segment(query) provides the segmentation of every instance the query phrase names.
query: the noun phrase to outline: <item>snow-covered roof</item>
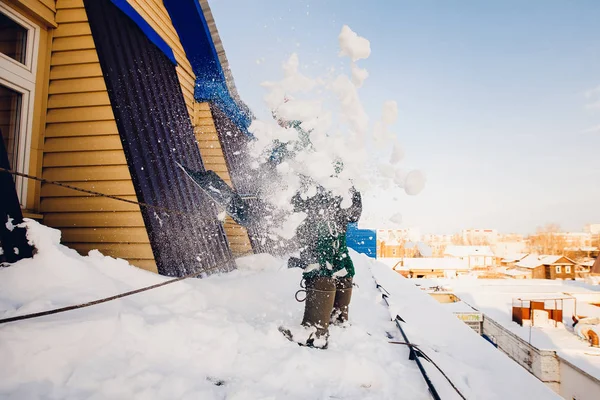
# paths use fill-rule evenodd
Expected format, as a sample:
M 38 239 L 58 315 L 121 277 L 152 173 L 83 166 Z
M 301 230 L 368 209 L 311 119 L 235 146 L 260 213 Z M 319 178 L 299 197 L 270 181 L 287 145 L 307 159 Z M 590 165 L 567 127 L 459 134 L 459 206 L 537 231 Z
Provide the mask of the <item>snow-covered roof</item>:
M 593 317 L 600 316 L 600 309 L 588 303 L 597 301 L 600 296 L 600 292 L 597 286 L 592 286 L 582 282 L 566 280 L 562 281 L 539 279 L 507 280 L 455 279 L 451 280 L 439 279 L 430 279 L 430 284 L 449 285 L 456 296 L 485 314 L 485 316 L 492 319 L 523 339 L 529 341 L 530 330 L 529 326 L 522 326 L 512 321 L 512 312 L 511 308 L 515 299 L 549 299 L 566 298 L 563 302 L 563 320 L 570 323 L 574 310 L 574 301 L 569 298 L 577 298 L 577 314 Z M 535 327 L 531 332 L 531 344 L 539 349 L 556 351 L 559 355 L 591 375 L 600 379 L 600 351 L 589 347 L 588 343 L 580 339 L 564 326 L 556 327 Z
M 528 253 L 518 253 L 516 254 L 515 254 L 508 255 L 504 258 L 500 261 L 507 263 L 520 261 L 528 255 Z
M 450 245 L 445 248 L 444 255 L 455 257 L 480 256 L 494 256 L 494 254 L 489 246 L 477 246 L 455 245 Z
M 238 260 L 238 271 L 202 279 L 190 279 L 125 298 L 83 309 L 0 326 L 0 355 L 4 369 L 0 398 L 41 398 L 52 394 L 53 398 L 143 398 L 161 399 L 184 398 L 218 399 L 225 398 L 284 398 L 289 399 L 324 398 L 429 399 L 430 395 L 414 361 L 408 360 L 406 347 L 389 341 L 404 341 L 391 317 L 399 315 L 406 321 L 403 325 L 409 338 L 442 369 L 468 399 L 553 399 L 558 397 L 547 387 L 480 337 L 428 295 L 385 265 L 351 251 L 356 273 L 348 327 L 330 327 L 329 349 L 323 350 L 301 347 L 285 339 L 278 330 L 278 326 L 299 327 L 305 305 L 294 300 L 302 270 L 285 268 L 285 260 L 266 255 L 256 255 Z M 0 318 L 7 317 L 85 302 L 164 281 L 168 279 L 130 266 L 126 261 L 105 257 L 95 250 L 85 257 L 59 244 L 60 233 L 28 220 L 28 237 L 39 250 L 34 259 L 26 259 L 0 270 Z M 455 398 L 455 394 L 441 374 L 425 365 L 431 379 L 443 398 Z M 388 292 L 389 309 L 383 304 L 374 277 Z M 505 382 L 518 382 L 518 390 Z
M 421 257 L 419 258 L 404 258 L 402 267 L 402 261 L 396 264 L 394 269 L 397 270 L 469 270 L 468 261 L 455 258 L 443 258 Z
M 576 263 L 567 257 L 559 255 L 546 255 L 530 254 L 515 264 L 517 267 L 526 268 L 535 268 L 544 265 L 571 265 Z M 560 263 L 558 262 L 561 258 L 565 258 L 568 262 L 564 262 Z

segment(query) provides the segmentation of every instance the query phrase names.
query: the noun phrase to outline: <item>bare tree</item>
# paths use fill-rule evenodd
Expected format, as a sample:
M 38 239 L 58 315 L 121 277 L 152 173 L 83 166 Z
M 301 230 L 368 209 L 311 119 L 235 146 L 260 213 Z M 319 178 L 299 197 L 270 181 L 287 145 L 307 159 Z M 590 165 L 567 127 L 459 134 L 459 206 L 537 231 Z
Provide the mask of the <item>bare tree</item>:
M 550 223 L 542 227 L 538 227 L 536 234 L 529 236 L 528 241 L 528 248 L 530 252 L 542 254 L 564 255 L 565 249 L 567 246 L 566 238 L 561 233 L 560 225 L 554 223 Z

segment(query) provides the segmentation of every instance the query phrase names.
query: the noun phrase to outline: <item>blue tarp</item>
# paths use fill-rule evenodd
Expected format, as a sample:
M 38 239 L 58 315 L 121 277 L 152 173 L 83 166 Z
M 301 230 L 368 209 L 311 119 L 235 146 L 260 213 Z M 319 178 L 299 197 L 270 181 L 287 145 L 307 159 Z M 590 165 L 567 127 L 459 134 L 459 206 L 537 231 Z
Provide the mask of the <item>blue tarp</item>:
M 356 223 L 354 224 L 349 224 L 348 228 L 347 237 L 347 243 L 349 247 L 358 252 L 366 255 L 372 258 L 376 258 L 376 231 L 373 230 L 359 229 Z

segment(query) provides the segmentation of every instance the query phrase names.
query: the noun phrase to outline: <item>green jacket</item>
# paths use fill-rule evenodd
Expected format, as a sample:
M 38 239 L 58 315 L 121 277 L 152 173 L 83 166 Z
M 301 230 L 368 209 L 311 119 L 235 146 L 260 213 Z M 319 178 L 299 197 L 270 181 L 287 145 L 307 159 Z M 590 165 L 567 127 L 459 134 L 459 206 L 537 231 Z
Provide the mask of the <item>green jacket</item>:
M 307 267 L 305 268 L 304 277 L 309 279 L 319 276 L 334 277 L 353 277 L 355 273 L 353 264 L 349 254 L 346 239 L 347 228 L 349 223 L 357 222 L 362 212 L 362 204 L 360 194 L 356 191 L 352 190 L 352 205 L 346 209 L 341 207 L 342 198 L 334 197 L 331 193 L 320 187 L 317 194 L 311 198 L 303 199 L 300 195 L 296 195 L 292 201 L 296 212 L 305 212 L 308 216 L 298 228 L 296 236 L 301 248 L 300 258 Z

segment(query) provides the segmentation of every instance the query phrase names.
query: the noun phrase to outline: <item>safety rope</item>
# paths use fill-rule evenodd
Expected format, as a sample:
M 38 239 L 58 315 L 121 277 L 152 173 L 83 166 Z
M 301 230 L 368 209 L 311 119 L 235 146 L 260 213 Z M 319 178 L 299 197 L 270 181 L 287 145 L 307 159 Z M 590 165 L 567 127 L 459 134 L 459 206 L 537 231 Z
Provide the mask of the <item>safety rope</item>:
M 159 206 L 152 205 L 144 202 L 140 202 L 98 192 L 74 186 L 60 182 L 34 176 L 8 169 L 0 167 L 0 172 L 3 172 L 37 181 L 42 183 L 55 185 L 88 194 L 92 197 L 104 197 L 144 207 L 176 214 L 181 215 L 190 215 L 192 214 Z
M 400 316 L 396 315 L 393 319 L 404 340 L 403 342 L 395 341 L 391 341 L 388 343 L 395 344 L 406 345 L 409 349 L 409 360 L 414 360 L 428 387 L 430 393 L 434 400 L 442 400 L 426 371 L 420 360 L 422 358 L 429 362 L 438 370 L 460 397 L 464 400 L 466 400 L 466 398 L 441 368 L 417 345 L 410 342 L 400 322 L 405 322 Z M 377 288 L 381 291 L 383 299 L 389 309 L 391 308 L 388 299 L 391 295 L 384 287 L 380 285 L 374 275 L 372 276 Z
M 439 366 L 417 345 L 410 343 L 406 342 L 394 341 L 390 341 L 387 343 L 393 344 L 404 345 L 408 346 L 412 348 L 416 351 L 416 355 L 423 358 L 432 364 L 444 377 L 452 387 L 463 400 L 466 400 L 465 396 L 464 396 L 451 380 Z
M 205 268 L 200 271 L 197 271 L 184 276 L 175 278 L 156 284 L 144 287 L 134 290 L 80 304 L 57 308 L 35 313 L 26 314 L 8 318 L 0 319 L 0 325 L 2 324 L 41 317 L 45 316 L 88 307 L 126 297 L 175 283 L 189 278 L 193 278 L 207 272 L 221 268 L 227 265 L 227 263 L 223 263 L 209 268 Z

